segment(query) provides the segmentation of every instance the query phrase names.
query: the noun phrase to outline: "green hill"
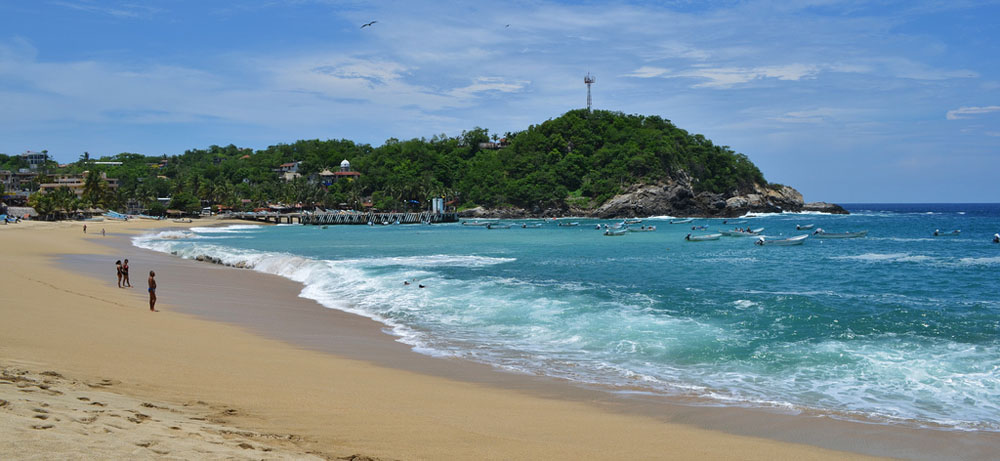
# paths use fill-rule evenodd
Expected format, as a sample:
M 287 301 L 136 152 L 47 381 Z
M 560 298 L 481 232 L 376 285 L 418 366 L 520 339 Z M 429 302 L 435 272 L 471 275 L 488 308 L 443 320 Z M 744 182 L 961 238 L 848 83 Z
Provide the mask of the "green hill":
M 457 137 L 438 136 L 404 141 L 390 139 L 378 148 L 348 140 L 302 140 L 253 152 L 230 145 L 191 150 L 173 157 L 125 153 L 99 160 L 124 162 L 119 166 L 97 166 L 84 159 L 59 172 L 104 171 L 121 182 L 117 193 L 90 194 L 90 204 L 119 208 L 131 200 L 155 208 L 155 197 L 173 196 L 171 207 L 193 209 L 207 202 L 241 209 L 269 202 L 317 204 L 331 209 L 342 204 L 359 209 L 367 199 L 381 210 L 423 207 L 429 197 L 444 196 L 463 207 L 516 208 L 535 214 L 547 209 L 591 213 L 621 193 L 634 192 L 637 186 L 679 184 L 687 191 L 682 195 L 690 201 L 684 208 L 700 214 L 718 214 L 707 204 L 729 199 L 783 189 L 780 185 L 769 186 L 760 170 L 744 155 L 679 128 L 661 117 L 580 109 L 502 137 L 477 127 Z M 342 180 L 325 187 L 315 175 L 325 169 L 336 170 L 345 158 L 361 176 L 353 181 Z M 280 165 L 297 161 L 302 178 L 287 182 L 274 172 Z

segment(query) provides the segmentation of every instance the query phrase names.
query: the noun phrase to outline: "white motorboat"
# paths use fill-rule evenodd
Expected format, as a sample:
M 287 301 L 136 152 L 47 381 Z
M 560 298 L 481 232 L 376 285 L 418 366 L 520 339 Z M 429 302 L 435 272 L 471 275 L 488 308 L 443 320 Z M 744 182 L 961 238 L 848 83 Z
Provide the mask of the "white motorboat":
M 796 230 L 810 230 L 814 228 L 814 224 L 809 224 L 805 225 L 796 225 Z
M 759 236 L 764 230 L 764 228 L 748 229 L 723 230 L 719 232 L 725 236 L 737 237 L 754 236 Z
M 680 219 L 670 220 L 669 223 L 672 224 L 685 224 L 693 222 L 693 218 L 688 218 L 684 219 Z
M 486 225 L 486 229 L 510 229 L 512 225 L 508 224 L 490 223 Z
M 651 232 L 656 231 L 656 227 L 654 226 L 643 226 L 639 228 L 632 227 L 628 227 L 627 230 L 630 232 Z
M 719 240 L 723 234 L 719 233 L 714 233 L 710 234 L 704 234 L 698 235 L 688 234 L 685 236 L 685 240 L 695 242 L 700 241 L 704 241 Z
M 579 222 L 560 222 L 559 221 L 558 226 L 563 227 L 572 227 L 579 226 Z
M 834 238 L 838 239 L 851 238 L 861 238 L 866 236 L 868 232 L 867 230 L 855 232 L 831 233 L 819 228 L 812 234 L 819 238 Z
M 765 246 L 784 246 L 801 245 L 809 236 L 809 234 L 805 234 L 787 238 L 769 239 L 763 236 L 759 237 L 755 243 L 756 245 Z
M 959 236 L 961 231 L 959 230 L 955 230 L 948 232 L 943 232 L 939 230 L 936 229 L 933 234 L 933 236 Z
M 466 221 L 462 222 L 463 227 L 464 226 L 485 226 L 490 223 L 487 222 L 477 221 Z
M 623 229 L 615 230 L 609 229 L 604 232 L 603 236 L 623 236 L 627 234 L 628 230 L 627 229 Z

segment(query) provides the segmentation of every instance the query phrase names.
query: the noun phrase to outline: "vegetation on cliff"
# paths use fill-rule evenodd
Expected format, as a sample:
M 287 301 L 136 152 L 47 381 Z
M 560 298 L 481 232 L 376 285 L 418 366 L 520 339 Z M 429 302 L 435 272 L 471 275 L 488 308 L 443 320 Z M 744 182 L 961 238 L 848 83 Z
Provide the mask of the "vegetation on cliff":
M 767 184 L 760 170 L 744 155 L 714 144 L 700 134 L 692 134 L 657 116 L 627 115 L 619 112 L 576 110 L 518 132 L 500 136 L 478 127 L 455 137 L 440 136 L 402 141 L 391 138 L 378 148 L 348 140 L 304 140 L 256 151 L 229 146 L 190 150 L 178 156 L 148 156 L 129 152 L 93 160 L 89 154 L 81 155 L 80 161 L 49 174 L 59 174 L 102 171 L 121 182 L 117 192 L 89 190 L 86 204 L 117 208 L 132 200 L 159 212 L 156 197 L 174 197 L 170 207 L 191 210 L 200 207 L 203 202 L 248 209 L 270 201 L 315 204 L 331 208 L 344 204 L 357 209 L 369 198 L 378 209 L 402 209 L 422 205 L 431 196 L 445 196 L 463 206 L 539 208 L 564 208 L 567 204 L 595 208 L 633 184 L 666 181 L 685 172 L 696 192 L 736 195 Z M 361 176 L 355 180 L 342 180 L 325 187 L 315 175 L 325 169 L 337 170 L 342 159 L 348 159 Z M 286 182 L 274 172 L 280 165 L 296 161 L 301 178 Z M 122 165 L 95 165 L 92 160 L 121 161 Z

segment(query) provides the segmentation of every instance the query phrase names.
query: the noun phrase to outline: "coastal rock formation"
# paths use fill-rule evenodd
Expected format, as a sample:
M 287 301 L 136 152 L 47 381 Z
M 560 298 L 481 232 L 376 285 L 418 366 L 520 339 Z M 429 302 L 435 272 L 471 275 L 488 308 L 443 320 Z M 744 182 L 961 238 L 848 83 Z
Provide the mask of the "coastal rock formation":
M 762 213 L 793 212 L 802 211 L 804 206 L 802 195 L 793 188 L 781 185 L 771 186 L 754 185 L 753 189 L 747 193 L 736 195 L 715 194 L 707 192 L 695 194 L 689 178 L 682 174 L 680 179 L 651 185 L 634 185 L 625 192 L 610 199 L 591 214 L 596 217 L 609 218 L 664 215 L 678 216 L 725 217 L 739 216 L 752 212 Z
M 849 214 L 848 211 L 839 205 L 825 202 L 811 202 L 803 204 L 802 211 L 809 211 L 834 214 Z
M 716 194 L 708 192 L 695 193 L 689 176 L 682 172 L 679 179 L 660 182 L 653 184 L 638 184 L 630 186 L 626 191 L 613 197 L 596 209 L 566 208 L 555 208 L 528 210 L 514 207 L 492 209 L 477 207 L 459 212 L 461 218 L 473 218 L 516 219 L 534 217 L 582 216 L 606 219 L 645 216 L 735 217 L 751 213 L 770 213 L 811 211 L 836 214 L 849 214 L 846 210 L 838 205 L 822 202 L 804 203 L 802 195 L 794 188 L 782 185 L 763 186 L 756 183 L 751 190 L 737 195 Z

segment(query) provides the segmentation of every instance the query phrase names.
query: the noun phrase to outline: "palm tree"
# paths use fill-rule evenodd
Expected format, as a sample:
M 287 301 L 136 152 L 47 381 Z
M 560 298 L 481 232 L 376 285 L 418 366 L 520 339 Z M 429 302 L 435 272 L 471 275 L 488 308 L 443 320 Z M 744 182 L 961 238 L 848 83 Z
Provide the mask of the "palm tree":
M 106 184 L 99 175 L 97 171 L 90 171 L 87 175 L 85 179 L 82 197 L 85 202 L 92 207 L 96 207 L 102 202 L 105 197 Z

